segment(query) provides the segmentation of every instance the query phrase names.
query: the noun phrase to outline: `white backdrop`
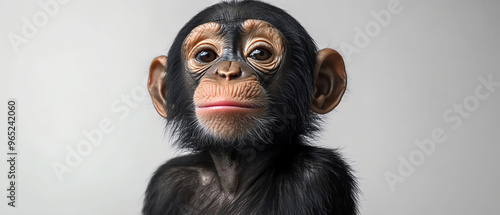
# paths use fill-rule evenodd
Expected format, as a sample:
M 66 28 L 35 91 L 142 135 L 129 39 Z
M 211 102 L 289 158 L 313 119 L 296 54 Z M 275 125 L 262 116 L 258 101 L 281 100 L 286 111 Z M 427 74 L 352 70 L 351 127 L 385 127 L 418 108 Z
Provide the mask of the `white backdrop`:
M 343 0 L 305 1 L 275 0 L 269 2 L 286 10 L 302 23 L 321 48 L 329 47 L 339 50 L 346 59 L 349 79 L 347 94 L 335 111 L 328 115 L 318 146 L 339 147 L 356 171 L 360 186 L 360 214 L 442 215 L 500 214 L 499 138 L 500 114 L 500 56 L 499 1 L 406 0 L 354 1 Z M 145 187 L 154 170 L 166 160 L 181 153 L 171 148 L 163 128 L 163 121 L 154 109 L 145 90 L 145 79 L 150 62 L 155 56 L 166 54 L 178 30 L 200 10 L 216 1 L 199 0 L 175 1 L 113 1 L 53 0 L 21 1 L 5 0 L 0 2 L 0 158 L 0 214 L 140 214 Z M 7 103 L 10 98 L 17 99 L 16 120 L 16 208 L 9 206 L 9 174 L 7 130 Z

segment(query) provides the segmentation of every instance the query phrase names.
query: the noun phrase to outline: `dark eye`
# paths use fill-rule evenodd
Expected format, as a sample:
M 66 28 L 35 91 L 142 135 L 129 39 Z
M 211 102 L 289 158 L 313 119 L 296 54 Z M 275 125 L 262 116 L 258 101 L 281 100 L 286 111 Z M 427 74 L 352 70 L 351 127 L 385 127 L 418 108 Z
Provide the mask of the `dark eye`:
M 266 49 L 260 48 L 256 48 L 258 49 L 253 50 L 249 56 L 249 57 L 254 59 L 256 60 L 263 61 L 268 59 L 272 56 L 271 52 Z
M 216 59 L 217 58 L 217 54 L 212 50 L 203 50 L 196 55 L 196 60 L 198 60 L 200 62 L 207 63 L 212 61 Z

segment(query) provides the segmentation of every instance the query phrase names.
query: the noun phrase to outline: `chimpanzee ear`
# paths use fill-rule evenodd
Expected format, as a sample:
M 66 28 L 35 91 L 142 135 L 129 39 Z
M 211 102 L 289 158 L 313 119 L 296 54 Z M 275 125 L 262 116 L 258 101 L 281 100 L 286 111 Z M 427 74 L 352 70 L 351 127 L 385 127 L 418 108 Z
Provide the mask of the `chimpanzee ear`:
M 312 110 L 320 114 L 326 114 L 335 108 L 339 103 L 346 89 L 347 79 L 344 62 L 340 54 L 335 50 L 327 48 L 319 51 L 317 54 L 317 61 L 316 68 L 314 72 L 315 84 L 314 96 L 312 102 Z
M 166 89 L 164 83 L 164 78 L 166 73 L 167 57 L 162 55 L 157 57 L 152 61 L 149 72 L 148 87 L 149 92 L 151 96 L 154 106 L 156 110 L 162 117 L 166 118 L 167 114 L 165 106 L 166 102 L 165 103 Z

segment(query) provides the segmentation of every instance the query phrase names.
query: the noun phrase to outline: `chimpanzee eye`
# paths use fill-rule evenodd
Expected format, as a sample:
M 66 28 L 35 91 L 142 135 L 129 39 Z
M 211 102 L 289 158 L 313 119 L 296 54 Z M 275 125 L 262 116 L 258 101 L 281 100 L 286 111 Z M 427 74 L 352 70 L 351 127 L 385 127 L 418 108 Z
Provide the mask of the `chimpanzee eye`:
M 210 62 L 216 59 L 217 58 L 217 54 L 212 50 L 207 49 L 199 52 L 196 56 L 196 60 L 200 61 L 198 62 L 206 63 Z
M 262 48 L 257 48 L 252 51 L 249 56 L 251 58 L 259 61 L 263 61 L 269 59 L 272 55 L 270 51 L 266 49 Z

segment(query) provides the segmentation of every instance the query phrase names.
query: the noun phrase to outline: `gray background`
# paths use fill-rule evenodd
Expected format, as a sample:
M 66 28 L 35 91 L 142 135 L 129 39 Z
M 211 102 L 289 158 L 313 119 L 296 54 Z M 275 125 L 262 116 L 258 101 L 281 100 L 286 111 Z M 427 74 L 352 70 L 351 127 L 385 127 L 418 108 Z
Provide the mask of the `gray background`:
M 339 147 L 354 168 L 359 179 L 361 214 L 403 214 L 408 215 L 433 214 L 500 214 L 499 162 L 500 87 L 482 88 L 481 78 L 500 82 L 499 62 L 500 56 L 499 1 L 401 0 L 398 14 L 392 14 L 390 22 L 370 37 L 370 44 L 355 46 L 356 28 L 363 30 L 375 20 L 371 13 L 388 9 L 389 0 L 373 1 L 364 0 L 298 1 L 273 0 L 269 2 L 286 10 L 303 24 L 321 48 L 335 48 L 351 60 L 346 63 L 349 79 L 348 90 L 342 102 L 327 118 L 318 146 Z M 17 208 L 6 207 L 7 162 L 0 162 L 0 214 L 139 214 L 146 185 L 153 171 L 166 160 L 182 153 L 171 148 L 163 128 L 163 121 L 154 109 L 144 87 L 149 64 L 154 57 L 166 53 L 177 32 L 188 19 L 215 1 L 93 1 L 73 0 L 59 5 L 59 10 L 49 17 L 47 23 L 39 23 L 38 32 L 14 50 L 8 35 L 22 35 L 23 17 L 30 20 L 44 11 L 37 1 L 2 0 L 0 7 L 0 153 L 6 157 L 6 132 L 7 98 L 18 99 L 18 177 Z M 102 120 L 112 120 L 112 131 L 102 135 L 102 142 L 91 149 L 85 157 L 59 180 L 52 167 L 55 162 L 64 163 L 69 149 L 75 149 L 81 141 L 88 140 L 84 133 L 97 130 Z M 426 155 L 415 142 L 433 137 L 442 130 L 441 141 Z M 392 189 L 386 177 L 389 172 L 399 176 L 398 168 L 407 161 L 413 166 L 402 168 L 404 176 Z M 357 53 L 349 53 L 340 49 L 342 44 L 360 48 Z M 453 108 L 464 103 L 468 109 L 461 117 Z M 488 94 L 488 98 L 478 99 L 474 92 L 479 88 L 481 95 Z

